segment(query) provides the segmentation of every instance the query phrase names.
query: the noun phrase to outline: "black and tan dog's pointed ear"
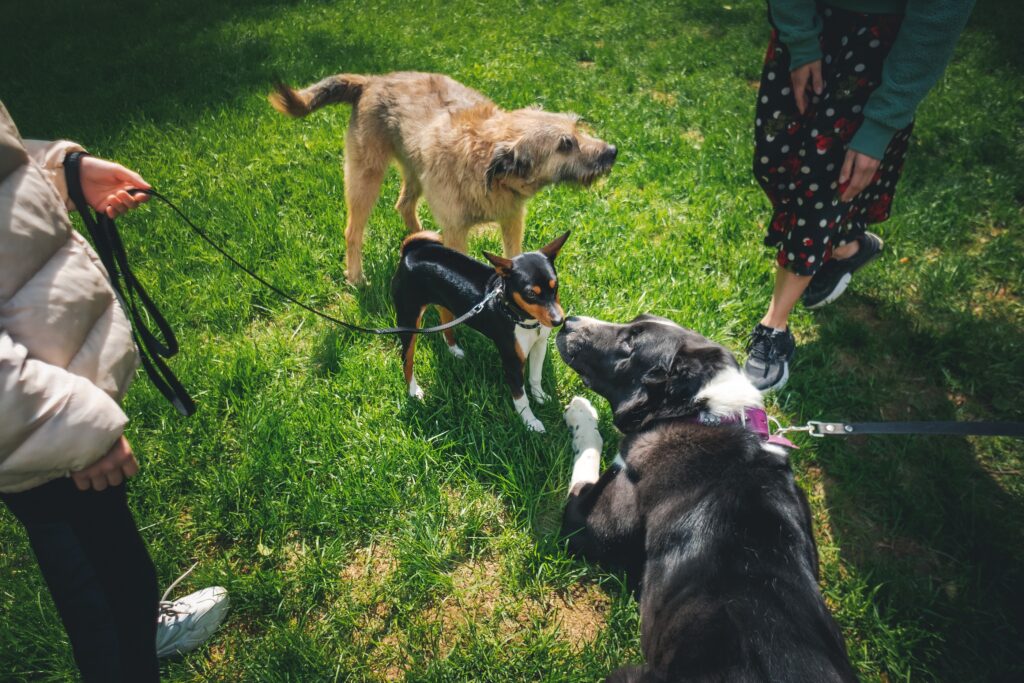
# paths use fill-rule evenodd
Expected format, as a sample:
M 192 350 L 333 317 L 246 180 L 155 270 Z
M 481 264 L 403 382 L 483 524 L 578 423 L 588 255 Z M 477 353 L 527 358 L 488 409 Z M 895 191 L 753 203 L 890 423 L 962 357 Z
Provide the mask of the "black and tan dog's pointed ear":
M 538 250 L 543 254 L 551 261 L 554 261 L 569 236 L 571 231 L 566 231 L 566 232 L 551 242 Z
M 483 253 L 484 257 L 494 265 L 498 274 L 502 276 L 506 276 L 511 272 L 512 262 L 510 259 L 484 251 Z

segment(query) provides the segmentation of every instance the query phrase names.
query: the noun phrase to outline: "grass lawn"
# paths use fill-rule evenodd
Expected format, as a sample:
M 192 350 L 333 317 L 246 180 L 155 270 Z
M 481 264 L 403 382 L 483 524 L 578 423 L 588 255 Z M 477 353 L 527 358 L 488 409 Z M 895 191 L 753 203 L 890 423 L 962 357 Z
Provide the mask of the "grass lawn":
M 344 282 L 342 147 L 349 109 L 339 105 L 297 122 L 278 115 L 264 101 L 275 74 L 301 86 L 333 72 L 443 71 L 510 108 L 532 104 L 580 113 L 621 152 L 612 176 L 589 191 L 547 189 L 530 204 L 526 242 L 533 249 L 570 227 L 574 232 L 559 261 L 567 311 L 621 321 L 645 310 L 665 315 L 739 350 L 771 294 L 773 260 L 760 243 L 769 206 L 750 173 L 755 86 L 768 33 L 763 2 L 476 2 L 179 1 L 156 3 L 11 2 L 0 25 L 0 94 L 26 137 L 69 138 L 134 167 L 263 274 L 311 303 L 364 325 L 394 324 L 387 287 L 405 229 L 396 211 L 398 173 L 391 172 L 368 228 L 365 290 Z M 568 558 L 556 534 L 572 459 L 560 406 L 585 388 L 552 351 L 544 381 L 557 400 L 536 411 L 549 433 L 529 434 L 515 417 L 492 344 L 469 330 L 459 334 L 467 359 L 451 359 L 439 338 L 422 339 L 416 360 L 425 403 L 406 399 L 396 341 L 338 331 L 244 279 L 159 205 L 120 221 L 138 272 L 180 334 L 184 350 L 172 364 L 201 405 L 197 416 L 181 420 L 143 377 L 127 397 L 131 438 L 143 466 L 129 493 L 164 586 L 197 559 L 200 565 L 182 589 L 220 583 L 231 591 L 231 617 L 210 647 L 164 666 L 166 680 L 279 681 L 593 681 L 639 656 L 637 609 L 618 577 Z M 789 386 L 770 403 L 780 420 L 1024 419 L 1024 129 L 1024 54 L 1017 34 L 1024 12 L 1018 3 L 981 0 L 947 74 L 922 107 L 892 220 L 879 227 L 890 248 L 839 303 L 815 315 L 799 309 L 793 324 L 800 344 Z M 1024 460 L 1021 443 L 1003 439 L 897 437 L 820 441 L 799 436 L 793 464 L 814 508 L 824 592 L 864 680 L 1021 680 L 1024 675 Z M 70 680 L 76 675 L 66 639 L 20 527 L 4 509 L 0 518 L 0 680 Z M 471 240 L 471 252 L 501 249 L 496 230 L 483 230 Z M 609 459 L 617 442 L 606 404 L 598 401 Z

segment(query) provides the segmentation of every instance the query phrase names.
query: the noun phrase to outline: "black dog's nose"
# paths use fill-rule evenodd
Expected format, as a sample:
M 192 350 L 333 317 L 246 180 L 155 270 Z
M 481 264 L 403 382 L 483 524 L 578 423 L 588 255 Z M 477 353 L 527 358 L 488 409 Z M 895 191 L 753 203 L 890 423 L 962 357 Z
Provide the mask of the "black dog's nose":
M 617 148 L 615 145 L 611 145 L 600 154 L 599 159 L 600 162 L 606 164 L 612 164 L 616 160 L 617 154 Z

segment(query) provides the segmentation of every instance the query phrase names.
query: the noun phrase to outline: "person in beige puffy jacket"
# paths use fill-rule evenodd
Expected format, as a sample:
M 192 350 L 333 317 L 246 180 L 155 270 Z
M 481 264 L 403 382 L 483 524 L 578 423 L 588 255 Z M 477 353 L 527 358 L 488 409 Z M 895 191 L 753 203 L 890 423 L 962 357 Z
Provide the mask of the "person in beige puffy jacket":
M 157 649 L 162 655 L 188 650 L 215 630 L 228 606 L 224 589 L 207 589 L 175 603 L 160 603 L 155 570 L 126 502 L 124 480 L 138 473 L 138 466 L 123 432 L 128 420 L 120 405 L 140 361 L 131 328 L 99 259 L 85 239 L 72 228 L 62 162 L 69 153 L 85 151 L 75 143 L 23 140 L 4 106 L 0 102 L 0 498 L 23 525 L 71 642 L 81 674 L 86 681 L 158 681 Z M 82 192 L 92 208 L 113 218 L 137 206 L 146 197 L 132 198 L 127 189 L 150 187 L 138 174 L 111 162 L 84 155 L 80 165 Z

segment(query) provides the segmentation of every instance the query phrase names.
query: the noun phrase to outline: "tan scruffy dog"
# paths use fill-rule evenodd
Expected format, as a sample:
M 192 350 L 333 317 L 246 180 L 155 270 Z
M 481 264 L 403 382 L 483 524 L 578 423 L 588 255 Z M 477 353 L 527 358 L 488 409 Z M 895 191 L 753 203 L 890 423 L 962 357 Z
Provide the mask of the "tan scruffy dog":
M 421 229 L 415 208 L 422 194 L 442 228 L 444 244 L 465 253 L 470 228 L 484 222 L 498 222 L 502 230 L 505 257 L 521 254 L 526 201 L 540 189 L 551 183 L 568 182 L 585 186 L 609 171 L 616 157 L 617 148 L 580 130 L 577 116 L 529 108 L 505 112 L 483 95 L 441 74 L 399 72 L 376 76 L 346 74 L 334 75 L 299 91 L 280 83 L 268 99 L 278 111 L 297 118 L 329 104 L 346 103 L 354 105 L 345 142 L 345 187 L 348 210 L 346 231 L 348 280 L 362 283 L 362 246 L 365 226 L 391 159 L 397 159 L 404 180 L 396 207 L 411 233 Z

